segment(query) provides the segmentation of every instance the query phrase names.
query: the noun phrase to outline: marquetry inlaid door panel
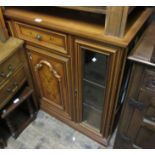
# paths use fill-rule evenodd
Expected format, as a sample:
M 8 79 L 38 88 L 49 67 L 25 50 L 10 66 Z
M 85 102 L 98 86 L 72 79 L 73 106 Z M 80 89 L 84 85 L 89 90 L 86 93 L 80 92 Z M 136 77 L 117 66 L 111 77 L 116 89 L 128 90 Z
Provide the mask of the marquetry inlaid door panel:
M 48 53 L 48 52 L 32 47 L 31 46 L 32 49 L 28 51 L 29 58 L 33 75 L 34 76 L 34 80 L 41 102 L 41 108 L 42 108 L 49 111 L 59 113 L 64 117 L 70 118 L 71 110 L 70 102 L 69 79 L 69 58 L 65 58 L 51 53 L 47 55 L 44 53 Z

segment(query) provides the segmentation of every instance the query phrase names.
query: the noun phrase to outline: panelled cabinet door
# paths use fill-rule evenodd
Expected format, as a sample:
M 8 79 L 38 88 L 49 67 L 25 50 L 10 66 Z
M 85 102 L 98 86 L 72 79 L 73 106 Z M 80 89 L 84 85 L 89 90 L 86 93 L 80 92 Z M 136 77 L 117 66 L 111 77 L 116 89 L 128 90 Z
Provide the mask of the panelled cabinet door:
M 151 149 L 155 148 L 155 86 L 154 82 L 155 78 L 155 71 L 154 69 L 146 68 L 142 65 L 136 64 L 134 64 L 132 71 L 129 87 L 128 94 L 126 97 L 126 102 L 124 106 L 123 113 L 122 113 L 119 125 L 118 132 L 116 136 L 115 144 L 115 148 L 138 148 Z
M 147 148 L 151 148 L 149 149 L 155 148 L 155 87 L 154 83 L 155 77 L 155 70 L 153 69 L 141 67 L 142 68 L 144 69 L 143 75 L 139 75 L 139 80 L 142 76 L 138 93 L 137 98 L 136 100 L 129 98 L 128 103 L 129 107 L 132 108 L 133 111 L 131 120 L 128 128 L 127 137 L 131 139 L 132 139 L 132 146 L 134 147 Z
M 109 121 L 108 119 L 113 116 L 111 115 L 108 116 L 108 110 L 110 106 L 114 106 L 112 101 L 109 100 L 112 98 L 113 93 L 111 87 L 114 83 L 117 77 L 115 72 L 118 68 L 118 62 L 117 64 L 118 59 L 118 55 L 119 51 L 115 48 L 104 46 L 95 45 L 91 43 L 79 40 L 76 40 L 75 43 L 77 60 L 76 65 L 76 74 L 75 78 L 77 91 L 77 106 L 78 111 L 77 114 L 77 121 L 81 123 L 82 125 L 83 126 L 89 130 L 96 132 L 97 134 L 105 136 L 104 133 L 106 131 L 106 127 L 105 125 Z M 115 71 L 113 70 L 114 68 L 115 66 Z
M 69 58 L 65 58 L 51 53 L 47 55 L 48 52 L 29 46 L 28 49 L 28 53 L 32 71 L 37 90 L 41 101 L 41 108 L 48 111 L 49 112 L 54 113 L 52 112 L 59 113 L 64 117 L 70 119 L 71 111 L 70 99 L 69 80 L 70 80 L 69 73 Z

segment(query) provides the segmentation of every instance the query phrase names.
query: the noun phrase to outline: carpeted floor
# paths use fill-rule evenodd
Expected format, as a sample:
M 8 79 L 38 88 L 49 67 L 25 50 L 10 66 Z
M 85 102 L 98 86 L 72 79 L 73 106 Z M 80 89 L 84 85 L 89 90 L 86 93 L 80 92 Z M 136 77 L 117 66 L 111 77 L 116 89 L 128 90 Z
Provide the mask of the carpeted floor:
M 77 131 L 51 116 L 46 113 L 42 111 L 41 110 L 38 114 L 37 119 L 28 126 L 16 140 L 11 137 L 9 138 L 8 143 L 7 149 L 100 149 L 104 148 L 103 146 Z M 108 148 L 112 148 L 114 137 L 113 137 Z

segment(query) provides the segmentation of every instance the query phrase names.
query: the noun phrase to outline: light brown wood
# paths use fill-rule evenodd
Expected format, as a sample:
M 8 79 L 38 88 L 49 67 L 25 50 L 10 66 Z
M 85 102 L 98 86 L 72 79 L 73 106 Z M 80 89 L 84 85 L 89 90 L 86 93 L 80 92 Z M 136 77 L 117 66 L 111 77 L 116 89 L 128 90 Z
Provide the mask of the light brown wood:
M 119 7 L 120 18 L 118 23 L 112 24 L 116 31 L 121 35 L 125 34 L 122 38 L 106 35 L 105 32 L 104 20 L 95 20 L 87 15 L 88 18 L 78 17 L 74 16 L 74 14 L 68 15 L 65 11 L 64 14 L 58 13 L 39 10 L 35 11 L 35 8 L 23 8 L 25 9 L 9 7 L 5 9 L 4 13 L 11 33 L 18 38 L 25 40 L 26 52 L 30 67 L 37 98 L 40 100 L 40 105 L 42 109 L 78 130 L 89 136 L 95 140 L 105 145 L 107 145 L 113 129 L 114 122 L 116 115 L 117 102 L 119 98 L 119 92 L 121 85 L 128 48 L 131 50 L 136 41 L 135 36 L 138 40 L 140 35 L 138 32 L 142 30 L 142 26 L 146 23 L 152 12 L 152 9 L 145 9 L 132 20 L 129 27 L 127 28 L 126 19 L 132 10 L 127 7 Z M 98 131 L 90 126 L 83 123 L 81 118 L 83 110 L 82 104 L 83 92 L 83 87 L 81 79 L 82 78 L 84 65 L 82 59 L 83 52 L 82 48 L 84 48 L 107 56 L 107 66 L 105 74 L 106 80 L 106 85 L 103 92 L 103 96 L 105 93 L 104 103 L 102 113 L 101 125 Z M 36 40 L 35 38 L 37 34 L 42 35 L 42 40 Z M 50 35 L 53 35 L 55 40 L 49 40 Z M 122 14 L 123 10 L 125 10 L 125 14 Z M 35 22 L 39 20 L 41 22 Z M 95 18 L 96 19 L 102 19 L 100 18 Z M 108 14 L 106 14 L 107 18 Z
M 41 103 L 41 107 L 48 106 L 52 111 L 56 111 L 62 115 L 63 115 L 69 119 L 71 119 L 71 105 L 69 95 L 70 91 L 69 84 L 69 79 L 68 75 L 69 69 L 69 63 L 70 63 L 68 58 L 63 58 L 63 57 L 52 54 L 51 53 L 51 57 L 50 54 L 46 54 L 45 55 L 46 51 L 29 46 L 27 46 L 30 59 L 31 68 L 35 79 L 36 86 L 38 89 L 40 97 Z
M 17 52 L 15 51 L 23 45 L 23 41 L 19 39 L 16 39 L 11 37 L 6 43 L 2 44 L 2 47 L 0 49 L 0 63 L 1 63 L 7 60 L 8 56 L 9 58 L 10 56 L 11 55 L 15 52 Z
M 63 54 L 67 54 L 67 35 L 60 33 L 62 34 L 52 31 L 48 31 L 44 29 L 42 29 L 32 26 L 16 22 L 15 23 L 14 25 L 17 32 L 17 34 L 21 39 L 35 43 L 39 45 L 40 45 L 53 49 L 59 49 L 57 50 L 63 53 Z
M 123 37 L 124 35 L 125 30 L 126 26 L 127 19 L 128 15 L 129 7 L 117 7 L 119 6 L 115 7 L 110 6 L 108 7 L 107 8 L 107 13 L 105 27 L 105 34 L 117 37 Z
M 71 34 L 84 37 L 90 39 L 98 41 L 112 44 L 117 46 L 126 47 L 131 41 L 142 26 L 147 20 L 152 13 L 154 9 L 149 8 L 143 11 L 141 15 L 139 17 L 132 25 L 128 30 L 124 36 L 123 38 L 118 38 L 110 36 L 104 35 L 105 29 L 103 22 L 95 23 L 93 20 L 93 22 L 81 20 L 77 20 L 74 18 L 63 18 L 59 16 L 49 15 L 41 13 L 37 13 L 29 10 L 29 11 L 11 8 L 9 8 L 4 11 L 5 16 L 15 20 L 21 21 L 22 22 L 24 18 L 24 22 L 42 27 L 50 29 L 53 29 L 62 32 L 62 31 Z M 38 18 L 42 19 L 42 22 L 39 23 L 34 21 L 37 17 Z

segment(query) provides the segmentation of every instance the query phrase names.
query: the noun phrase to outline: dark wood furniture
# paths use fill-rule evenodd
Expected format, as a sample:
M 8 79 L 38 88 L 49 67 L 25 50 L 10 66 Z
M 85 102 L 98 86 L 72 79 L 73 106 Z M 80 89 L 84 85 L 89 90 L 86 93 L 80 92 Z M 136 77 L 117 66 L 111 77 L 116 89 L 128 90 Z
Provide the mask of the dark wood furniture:
M 142 148 L 149 149 L 147 148 L 154 149 L 155 147 L 155 63 L 151 61 L 154 56 L 155 34 L 155 22 L 154 20 L 148 28 L 147 28 L 138 44 L 128 58 L 132 63 L 132 69 L 127 93 L 121 117 L 120 118 L 119 126 L 115 142 L 115 148 Z
M 130 7 L 106 7 L 106 13 L 98 14 L 87 14 L 88 10 L 83 12 L 75 11 L 75 8 L 70 9 L 54 7 L 5 7 L 3 11 L 9 34 L 25 41 L 25 47 L 28 61 L 30 66 L 33 79 L 35 86 L 36 97 L 39 99 L 41 109 L 42 109 L 76 129 L 82 132 L 102 144 L 107 145 L 110 137 L 114 128 L 114 121 L 119 111 L 117 104 L 127 54 L 129 53 L 136 43 L 142 33 L 142 31 L 152 13 L 152 9 L 146 8 L 131 9 Z M 88 12 L 93 12 L 91 7 Z
M 22 131 L 35 119 L 36 115 L 34 108 L 34 102 L 32 96 L 33 90 L 28 87 L 25 88 L 19 93 L 10 101 L 9 105 L 8 105 L 4 108 L 3 109 L 1 116 L 1 118 L 5 120 L 8 127 L 10 131 L 12 136 L 15 138 L 17 138 Z
M 35 100 L 33 92 L 33 85 L 31 85 L 30 76 L 29 77 L 28 66 L 25 57 L 23 46 L 23 41 L 15 38 L 10 38 L 3 43 L 1 43 L 0 52 L 0 128 L 2 135 L 0 133 L 0 141 L 1 145 L 0 146 L 2 147 L 6 146 L 6 142 L 4 136 L 5 132 L 6 132 L 2 125 L 1 126 L 2 122 L 6 123 L 6 124 L 10 131 L 12 136 L 16 138 L 25 128 L 30 122 L 35 119 L 36 115 L 37 107 L 38 107 Z M 19 113 L 23 113 L 28 110 L 28 114 L 25 120 L 24 119 Z M 24 108 L 25 101 L 28 107 L 29 108 Z M 19 108 L 24 110 L 19 110 Z

